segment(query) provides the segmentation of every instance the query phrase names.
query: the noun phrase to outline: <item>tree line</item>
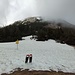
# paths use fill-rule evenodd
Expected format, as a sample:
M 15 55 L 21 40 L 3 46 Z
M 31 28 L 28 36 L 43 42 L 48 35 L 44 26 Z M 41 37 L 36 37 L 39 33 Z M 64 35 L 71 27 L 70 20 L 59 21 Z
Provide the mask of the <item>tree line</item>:
M 23 37 L 31 35 L 35 35 L 37 31 L 39 31 L 43 26 L 47 24 L 46 22 L 33 22 L 35 23 L 26 22 L 24 25 L 22 21 L 18 21 L 14 23 L 7 26 L 3 27 L 0 28 L 0 42 L 13 42 L 17 40 L 18 38 L 18 40 L 22 40 L 22 36 Z
M 65 44 L 64 43 L 71 45 L 75 45 L 75 29 L 74 29 L 67 27 L 62 27 L 54 29 L 47 27 L 43 27 L 40 31 L 39 29 L 37 36 L 38 36 L 37 39 L 38 41 L 42 41 L 40 40 L 45 41 L 50 39 L 54 39 L 57 43 L 58 42 Z
M 0 28 L 0 42 L 13 42 L 17 40 L 18 38 L 18 40 L 22 40 L 22 37 L 33 35 L 34 35 L 38 36 L 36 37 L 36 41 L 46 41 L 50 39 L 53 39 L 57 41 L 58 42 L 62 43 L 66 43 L 70 45 L 75 45 L 75 29 L 70 28 L 66 27 L 62 27 L 60 23 L 60 28 L 54 28 L 56 29 L 49 27 L 47 27 L 49 23 L 48 22 L 36 21 L 32 23 L 29 22 L 23 23 L 23 21 L 16 21 L 16 22 L 7 26 L 3 27 Z M 59 24 L 56 25 L 59 26 Z

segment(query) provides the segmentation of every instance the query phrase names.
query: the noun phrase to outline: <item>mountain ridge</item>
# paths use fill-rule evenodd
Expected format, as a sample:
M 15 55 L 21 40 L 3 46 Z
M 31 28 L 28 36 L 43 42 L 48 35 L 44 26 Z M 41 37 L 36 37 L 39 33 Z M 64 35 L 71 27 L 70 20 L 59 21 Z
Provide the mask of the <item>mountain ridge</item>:
M 57 41 L 58 40 L 61 42 L 66 43 L 71 45 L 75 45 L 75 41 L 74 43 L 75 39 L 75 27 L 73 27 L 74 25 L 72 27 L 69 25 L 73 25 L 63 20 L 61 24 L 61 22 L 49 21 L 43 21 L 45 20 L 41 17 L 42 18 L 38 17 L 40 18 L 34 17 L 30 17 L 26 19 L 25 19 L 21 21 L 22 20 L 18 21 L 14 22 L 14 23 L 9 25 L 2 28 L 0 28 L 0 42 L 13 42 L 17 40 L 18 38 L 18 40 L 22 40 L 22 37 L 33 35 L 33 36 L 36 35 L 36 40 L 39 41 L 46 41 L 50 39 L 53 39 Z

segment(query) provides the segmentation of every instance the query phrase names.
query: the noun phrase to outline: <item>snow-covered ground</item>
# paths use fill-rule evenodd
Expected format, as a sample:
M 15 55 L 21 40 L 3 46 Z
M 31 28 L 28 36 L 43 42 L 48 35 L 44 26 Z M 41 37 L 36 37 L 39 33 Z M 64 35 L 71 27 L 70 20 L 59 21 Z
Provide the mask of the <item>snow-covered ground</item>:
M 51 70 L 51 69 L 56 71 L 71 72 L 75 73 L 75 49 L 72 47 L 65 44 L 56 43 L 54 40 L 45 41 L 45 42 L 40 41 L 30 40 L 30 35 L 29 37 L 25 37 L 25 40 L 21 41 L 19 41 L 18 50 L 17 49 L 17 44 L 16 46 L 15 42 L 7 43 L 0 43 L 0 74 L 3 73 L 8 73 L 16 68 L 20 68 L 34 70 Z M 33 54 L 33 61 L 34 62 L 30 63 L 25 64 L 25 60 L 26 54 Z

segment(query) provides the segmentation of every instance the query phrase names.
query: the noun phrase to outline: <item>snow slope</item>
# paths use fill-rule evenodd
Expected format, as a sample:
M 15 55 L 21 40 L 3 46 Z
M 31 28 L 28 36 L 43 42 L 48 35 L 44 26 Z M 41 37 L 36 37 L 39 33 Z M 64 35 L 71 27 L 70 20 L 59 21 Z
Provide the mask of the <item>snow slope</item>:
M 37 70 L 51 70 L 51 69 L 56 71 L 71 72 L 75 73 L 75 49 L 72 47 L 65 44 L 56 43 L 54 40 L 51 40 L 43 42 L 39 41 L 31 40 L 30 39 L 31 36 L 27 37 L 25 37 L 25 40 L 19 42 L 19 47 L 17 51 L 17 44 L 16 46 L 15 42 L 7 43 L 0 43 L 0 74 L 3 73 L 11 73 L 9 72 L 15 69 L 15 68 L 19 68 L 19 67 L 24 69 Z M 32 53 L 33 55 L 33 61 L 34 62 L 30 63 L 25 64 L 25 58 L 26 54 L 30 54 Z

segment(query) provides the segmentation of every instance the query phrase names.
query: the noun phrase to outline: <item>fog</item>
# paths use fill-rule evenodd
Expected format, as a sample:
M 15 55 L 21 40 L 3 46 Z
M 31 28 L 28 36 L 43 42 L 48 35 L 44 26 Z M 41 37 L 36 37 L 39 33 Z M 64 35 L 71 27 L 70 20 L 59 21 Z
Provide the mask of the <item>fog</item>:
M 28 17 L 37 16 L 41 16 L 46 20 L 63 19 L 73 24 L 75 24 L 75 20 L 74 22 L 75 18 L 75 0 L 0 0 L 0 26 L 1 26 L 12 23 L 15 21 L 20 20 L 22 20 Z
M 7 0 L 0 0 L 0 26 L 3 25 L 5 25 L 7 21 L 6 16 L 8 12 L 9 5 L 9 1 Z
M 63 19 L 73 24 L 75 24 L 75 0 L 37 0 L 36 2 L 37 10 L 38 14 L 44 17 L 44 18 L 48 20 L 53 19 Z

